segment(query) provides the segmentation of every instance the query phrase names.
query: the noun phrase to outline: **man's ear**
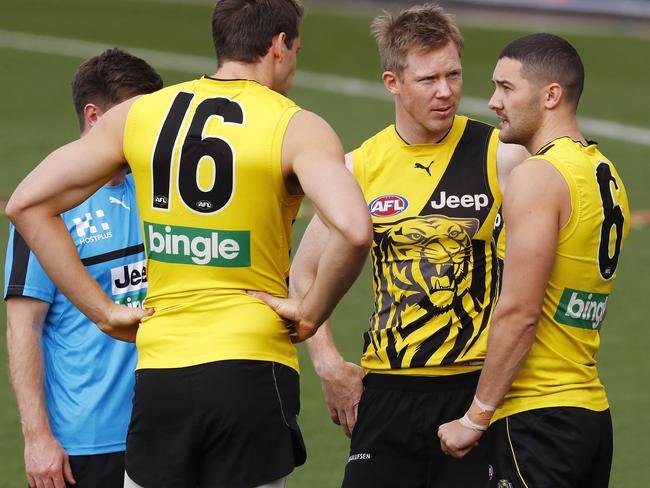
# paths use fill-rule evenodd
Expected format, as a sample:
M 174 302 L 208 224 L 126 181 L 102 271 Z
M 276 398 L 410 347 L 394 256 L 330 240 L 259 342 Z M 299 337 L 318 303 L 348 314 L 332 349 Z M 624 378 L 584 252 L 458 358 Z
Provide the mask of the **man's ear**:
M 385 71 L 382 75 L 382 80 L 386 89 L 392 94 L 396 95 L 400 93 L 400 83 L 399 76 L 395 72 L 391 71 Z
M 275 58 L 279 61 L 282 62 L 284 58 L 287 49 L 286 42 L 286 33 L 282 32 L 272 38 L 272 42 L 271 49 Z
M 557 83 L 551 83 L 544 88 L 544 107 L 547 109 L 552 109 L 556 108 L 562 99 L 563 95 L 563 90 L 561 86 Z
M 84 106 L 83 112 L 84 116 L 84 128 L 89 129 L 96 124 L 99 118 L 103 115 L 104 111 L 98 106 L 92 103 L 89 103 Z

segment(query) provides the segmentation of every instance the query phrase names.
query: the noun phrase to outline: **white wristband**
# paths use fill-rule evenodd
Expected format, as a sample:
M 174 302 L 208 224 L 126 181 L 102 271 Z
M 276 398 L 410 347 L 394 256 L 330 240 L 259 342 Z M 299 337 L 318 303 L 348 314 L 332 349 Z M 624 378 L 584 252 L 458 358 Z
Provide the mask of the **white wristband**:
M 482 426 L 473 422 L 468 416 L 466 412 L 465 415 L 459 420 L 462 425 L 466 427 L 476 431 L 483 432 L 487 431 L 488 427 L 486 426 Z
M 487 412 L 494 412 L 496 409 L 496 407 L 489 405 L 486 404 L 482 402 L 478 399 L 476 395 L 475 394 L 474 400 L 479 408 L 484 411 Z

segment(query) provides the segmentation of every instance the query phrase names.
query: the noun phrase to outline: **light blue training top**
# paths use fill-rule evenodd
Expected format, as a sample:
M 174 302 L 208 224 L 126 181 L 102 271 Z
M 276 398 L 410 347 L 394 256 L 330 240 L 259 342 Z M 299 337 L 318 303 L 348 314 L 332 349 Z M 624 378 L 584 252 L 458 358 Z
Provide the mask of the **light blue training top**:
M 44 358 L 44 385 L 47 410 L 53 434 L 70 455 L 91 455 L 125 450 L 126 435 L 131 412 L 134 382 L 134 371 L 137 359 L 135 345 L 115 340 L 102 332 L 86 317 L 56 288 L 19 234 L 11 225 L 5 268 L 5 299 L 17 296 L 30 297 L 48 302 L 50 306 L 44 324 L 42 342 Z M 141 307 L 147 290 L 146 264 L 136 203 L 133 175 L 128 175 L 121 185 L 102 187 L 86 201 L 62 216 L 87 270 L 114 301 L 130 306 Z

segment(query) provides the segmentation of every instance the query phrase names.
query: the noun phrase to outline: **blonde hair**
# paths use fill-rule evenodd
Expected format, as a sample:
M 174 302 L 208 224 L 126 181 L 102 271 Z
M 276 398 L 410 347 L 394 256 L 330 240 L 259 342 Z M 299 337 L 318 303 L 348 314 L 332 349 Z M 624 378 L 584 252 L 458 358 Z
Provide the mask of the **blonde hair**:
M 371 25 L 371 30 L 377 42 L 382 66 L 385 71 L 392 71 L 399 75 L 406 67 L 406 58 L 408 50 L 412 48 L 427 50 L 442 48 L 450 42 L 456 46 L 460 55 L 464 43 L 462 35 L 453 17 L 445 12 L 443 8 L 435 4 L 417 5 L 402 11 L 394 18 L 387 10 L 374 19 Z

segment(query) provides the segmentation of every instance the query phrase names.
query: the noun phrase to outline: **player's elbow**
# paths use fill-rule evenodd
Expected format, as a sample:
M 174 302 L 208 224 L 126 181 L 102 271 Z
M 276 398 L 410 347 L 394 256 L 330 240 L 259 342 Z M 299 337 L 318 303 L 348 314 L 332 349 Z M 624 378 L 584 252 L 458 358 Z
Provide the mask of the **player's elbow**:
M 20 191 L 16 191 L 10 198 L 5 208 L 5 213 L 9 220 L 16 225 L 23 220 L 26 213 L 29 207 L 27 201 L 24 197 Z
M 527 303 L 523 303 L 516 301 L 500 300 L 495 310 L 492 322 L 494 327 L 503 328 L 507 328 L 511 331 L 517 330 L 523 333 L 534 333 L 541 313 L 541 304 Z
M 368 213 L 363 214 L 351 219 L 342 230 L 342 236 L 349 245 L 357 252 L 367 254 L 369 251 L 372 243 L 373 235 L 371 220 Z

